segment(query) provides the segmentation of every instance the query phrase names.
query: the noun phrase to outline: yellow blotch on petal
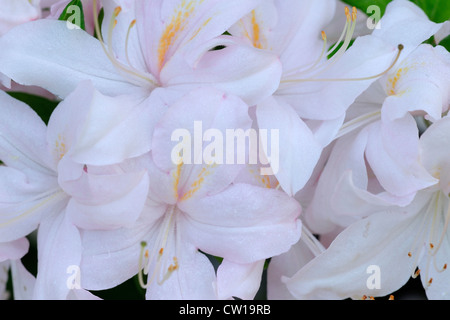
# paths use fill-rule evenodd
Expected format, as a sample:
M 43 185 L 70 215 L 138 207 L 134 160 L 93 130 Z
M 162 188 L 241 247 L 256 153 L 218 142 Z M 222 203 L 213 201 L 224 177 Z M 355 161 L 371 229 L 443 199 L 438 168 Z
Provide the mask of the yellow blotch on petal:
M 199 174 L 197 176 L 195 181 L 190 185 L 189 190 L 180 197 L 178 197 L 178 201 L 183 201 L 189 199 L 201 188 L 205 181 L 206 177 L 207 177 L 212 173 L 211 168 L 215 167 L 214 166 L 214 165 L 211 166 L 203 167 Z
M 394 95 L 398 94 L 397 89 L 398 82 L 402 76 L 403 76 L 408 72 L 408 68 L 399 68 L 394 76 L 389 78 L 388 81 L 388 86 L 390 89 L 388 90 L 389 94 L 390 95 Z
M 160 39 L 158 49 L 158 63 L 160 70 L 166 62 L 166 57 L 169 50 L 174 43 L 177 39 L 180 33 L 186 28 L 188 20 L 194 15 L 194 11 L 197 5 L 201 4 L 205 0 L 197 1 L 187 1 L 183 0 L 180 4 L 175 10 L 173 14 L 169 24 L 165 28 Z M 208 20 L 205 24 L 206 24 L 210 21 Z M 200 30 L 196 31 L 199 32 Z
M 58 160 L 61 160 L 67 152 L 67 148 L 66 146 L 64 137 L 60 135 L 58 135 L 58 139 L 55 142 L 55 152 L 57 156 Z
M 256 13 L 254 9 L 251 13 L 251 21 L 253 36 L 253 45 L 255 48 L 262 49 L 263 47 L 262 43 L 261 42 L 261 31 L 260 26 L 256 18 Z

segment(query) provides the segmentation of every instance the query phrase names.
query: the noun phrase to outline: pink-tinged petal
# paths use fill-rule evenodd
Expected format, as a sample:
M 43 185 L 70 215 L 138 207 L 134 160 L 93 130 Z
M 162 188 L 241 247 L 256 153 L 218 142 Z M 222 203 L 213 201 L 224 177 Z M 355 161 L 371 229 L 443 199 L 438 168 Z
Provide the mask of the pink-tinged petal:
M 213 44 L 205 44 L 207 47 L 199 58 L 195 54 L 196 59 L 191 67 L 185 57 L 177 57 L 168 62 L 161 75 L 163 82 L 173 86 L 184 88 L 188 88 L 192 86 L 211 85 L 228 93 L 236 95 L 243 99 L 248 105 L 254 105 L 274 92 L 278 88 L 281 75 L 281 64 L 277 56 L 269 52 L 257 49 L 247 44 L 240 40 L 228 36 L 224 36 L 214 40 L 214 44 L 226 46 L 219 50 L 209 50 Z
M 419 135 L 416 122 L 412 116 L 407 115 L 403 118 L 390 122 L 377 122 L 371 126 L 368 139 L 366 151 L 366 158 L 378 180 L 385 190 L 394 195 L 399 197 L 411 194 L 434 184 L 437 182 L 426 170 L 419 161 Z
M 45 194 L 53 190 L 59 190 L 56 177 L 52 175 L 45 175 L 31 171 L 26 173 L 10 167 L 0 166 L 0 207 L 6 205 L 15 204 L 31 200 L 39 197 L 40 195 Z
M 337 182 L 335 191 L 330 200 L 336 214 L 330 218 L 340 227 L 345 227 L 349 225 L 353 222 L 378 211 L 384 210 L 391 206 L 397 206 L 404 207 L 411 203 L 416 193 L 413 193 L 398 197 L 382 190 L 378 193 L 369 192 L 368 190 L 359 188 L 355 186 L 352 175 L 352 171 L 348 170 L 342 174 L 341 179 Z M 348 209 L 352 207 L 352 211 Z
M 423 219 L 419 213 L 430 198 L 428 194 L 420 194 L 407 209 L 387 210 L 372 215 L 353 224 L 339 234 L 326 251 L 303 267 L 292 277 L 283 279 L 289 290 L 296 299 L 343 299 L 348 298 L 361 299 L 365 296 L 384 296 L 397 290 L 405 284 L 414 272 L 415 259 L 409 256 Z
M 385 90 L 388 95 L 383 104 L 383 118 L 391 121 L 404 116 L 408 112 L 415 114 L 425 114 L 429 120 L 434 121 L 441 118 L 442 114 L 448 110 L 450 102 L 450 86 L 448 80 L 450 77 L 450 53 L 442 47 L 433 47 L 430 45 L 421 45 L 404 59 L 398 67 L 394 69 L 387 75 L 383 79 L 386 84 Z
M 450 118 L 446 116 L 429 127 L 423 134 L 420 139 L 420 159 L 425 168 L 427 168 L 428 172 L 439 180 L 439 185 L 441 190 L 448 194 L 450 193 L 450 176 L 449 172 L 450 166 L 450 159 L 449 148 L 443 147 L 450 144 L 450 139 L 449 135 L 450 131 Z
M 218 194 L 198 199 L 194 202 L 184 202 L 179 204 L 179 208 L 185 213 L 181 216 L 182 228 L 186 228 L 186 237 L 201 250 L 212 255 L 222 257 L 230 261 L 243 264 L 259 261 L 287 251 L 299 239 L 301 231 L 301 222 L 297 219 L 301 212 L 301 208 L 298 202 L 281 191 L 242 184 L 235 184 Z
M 284 66 L 289 68 L 294 67 L 298 67 L 304 64 L 312 63 L 319 56 L 323 45 L 320 39 L 320 34 L 324 27 L 332 18 L 335 6 L 335 1 L 312 1 L 300 0 L 272 1 L 261 1 L 255 9 L 249 14 L 237 22 L 229 31 L 233 36 L 237 36 L 246 40 L 252 45 L 257 48 L 269 50 L 281 56 L 281 60 Z M 313 56 L 312 52 L 317 52 L 317 57 Z
M 99 42 L 83 30 L 69 29 L 65 21 L 58 21 L 42 19 L 16 27 L 0 39 L 0 47 L 3 48 L 0 53 L 1 66 L 0 71 L 18 83 L 25 85 L 38 85 L 61 97 L 65 97 L 74 90 L 79 82 L 86 80 L 91 80 L 99 91 L 111 95 L 128 94 L 133 93 L 140 94 L 142 89 L 135 86 L 122 77 L 105 54 Z
M 11 261 L 11 270 L 13 290 L 14 296 L 14 300 L 33 300 L 33 294 L 36 278 L 28 271 L 20 260 Z
M 410 1 L 404 0 L 397 0 L 388 4 L 385 14 L 380 22 L 379 28 L 376 28 L 372 34 L 393 45 L 403 44 L 406 47 L 405 52 L 412 48 L 413 49 L 424 41 L 428 39 L 440 30 L 442 24 L 437 24 L 429 20 L 428 16 L 417 5 Z
M 33 171 L 47 175 L 52 173 L 52 163 L 47 155 L 45 138 L 47 129 L 45 124 L 42 120 L 29 106 L 22 102 L 13 98 L 3 91 L 0 91 L 0 111 L 2 115 L 0 119 L 0 159 L 8 166 L 31 173 Z
M 275 48 L 280 46 L 278 39 L 285 39 L 281 44 L 281 54 L 280 58 L 283 64 L 285 70 L 309 65 L 314 62 L 319 56 L 323 46 L 323 42 L 321 38 L 321 32 L 332 19 L 335 11 L 336 1 L 324 0 L 326 1 L 314 1 L 302 0 L 298 1 L 292 0 L 288 1 L 279 0 L 275 1 L 278 8 L 279 16 L 279 24 L 272 34 L 271 44 L 275 44 Z
M 92 195 L 90 199 L 82 199 L 72 198 L 68 205 L 66 212 L 71 218 L 72 222 L 79 227 L 83 229 L 96 229 L 98 230 L 113 229 L 121 227 L 130 227 L 135 223 L 142 211 L 148 194 L 149 187 L 148 174 L 145 172 L 138 174 L 119 175 L 114 177 L 96 177 L 89 180 L 97 183 L 97 187 L 101 188 L 103 195 L 111 197 L 108 199 L 102 199 L 102 203 Z M 101 181 L 94 181 L 98 178 Z M 88 189 L 90 184 L 86 184 Z M 117 194 L 120 189 L 121 194 Z M 83 187 L 82 183 L 79 187 Z M 132 180 L 126 178 L 133 178 Z
M 337 136 L 341 129 L 343 125 L 346 114 L 345 114 L 335 119 L 327 120 L 324 121 L 303 119 L 304 122 L 312 133 L 315 139 L 319 145 L 323 148 L 329 145 Z
M 140 219 L 132 228 L 122 228 L 115 230 L 87 230 L 82 232 L 82 242 L 83 248 L 81 266 L 83 273 L 81 280 L 83 288 L 90 290 L 103 290 L 112 288 L 122 283 L 137 274 L 139 270 L 139 260 L 141 253 L 141 242 L 148 239 L 155 226 L 155 222 L 164 214 L 167 206 L 160 206 L 153 204 L 145 209 L 148 216 Z
M 176 255 L 178 263 L 178 267 L 162 285 L 155 281 L 147 288 L 146 295 L 146 300 L 213 300 L 217 299 L 216 286 L 216 277 L 214 267 L 206 256 L 198 251 L 195 247 L 186 242 L 180 242 L 177 251 L 180 253 Z
M 364 154 L 368 137 L 367 129 L 360 132 L 355 132 L 342 137 L 335 143 L 325 166 L 321 173 L 312 199 L 305 211 L 305 221 L 313 231 L 321 234 L 329 232 L 334 229 L 335 225 L 333 218 L 335 214 L 335 209 L 330 202 L 330 196 L 336 192 L 337 184 L 344 172 L 348 170 L 352 172 L 352 181 L 357 188 L 366 189 L 368 185 L 368 181 L 366 165 L 364 159 Z
M 380 74 L 388 69 L 395 60 L 398 53 L 398 46 L 389 45 L 381 39 L 371 36 L 358 37 L 351 47 L 334 63 L 326 62 L 322 71 L 313 70 L 299 76 L 288 77 L 284 76 L 276 94 L 291 104 L 302 118 L 318 120 L 331 120 L 341 117 L 358 96 L 366 90 L 377 78 L 371 78 Z M 349 79 L 359 79 L 357 82 Z
M 255 297 L 260 287 L 265 260 L 255 262 L 248 264 L 239 264 L 224 260 L 223 260 L 217 271 L 217 286 L 218 298 L 222 300 L 236 298 L 244 300 L 253 300 Z
M 283 190 L 292 196 L 302 189 L 309 179 L 319 159 L 322 149 L 309 128 L 289 105 L 273 98 L 269 98 L 258 105 L 256 111 L 259 130 L 266 129 L 269 135 L 267 145 L 262 147 L 271 163 L 271 167 Z
M 47 138 L 50 150 L 53 154 L 56 162 L 66 155 L 81 164 L 104 165 L 119 163 L 126 159 L 138 156 L 150 151 L 150 139 L 153 127 L 152 123 L 157 122 L 153 118 L 152 111 L 158 112 L 157 108 L 153 109 L 151 105 L 152 97 L 142 102 L 139 98 L 128 96 L 109 97 L 102 94 L 95 89 L 90 82 L 84 82 L 55 109 L 49 121 Z M 81 105 L 83 109 L 79 110 Z
M 189 55 L 189 52 L 206 42 L 222 34 L 233 24 L 256 6 L 257 0 L 234 0 L 225 2 L 217 0 L 205 2 L 197 0 L 189 1 L 172 0 L 168 1 L 145 1 L 139 0 L 136 4 L 137 26 L 143 50 L 146 54 L 146 61 L 153 75 L 158 75 L 168 61 L 175 55 Z M 148 30 L 153 30 L 149 34 Z
M 41 221 L 48 216 L 57 212 L 58 212 L 67 205 L 67 196 L 60 190 L 43 190 L 32 197 L 23 199 L 19 202 L 13 203 L 2 203 L 0 206 L 0 242 L 8 242 L 18 239 L 27 235 L 36 229 Z
M 130 28 L 131 25 L 136 18 L 136 1 L 120 0 L 115 0 L 111 1 L 102 1 L 102 8 L 104 12 L 104 17 L 102 27 L 101 26 L 103 40 L 107 42 L 108 47 L 112 48 L 115 55 L 121 62 L 137 70 L 143 71 L 147 70 L 145 59 L 145 51 L 142 49 L 141 44 L 136 26 Z M 111 19 L 117 7 L 121 8 L 120 13 L 116 16 L 114 20 Z
M 7 33 L 11 29 L 16 26 L 30 21 L 35 20 L 41 17 L 40 7 L 37 5 L 30 2 L 32 1 L 20 0 L 12 1 L 4 0 L 0 0 L 0 6 L 2 10 L 0 13 L 0 35 Z
M 33 294 L 33 298 L 39 300 L 65 300 L 72 289 L 78 289 L 81 285 L 80 280 L 83 275 L 80 265 L 82 252 L 81 239 L 80 232 L 70 221 L 64 211 L 62 211 L 41 222 L 38 233 L 38 272 Z
M 280 255 L 273 257 L 270 261 L 267 271 L 267 296 L 268 300 L 293 300 L 295 299 L 288 290 L 284 282 L 282 282 L 283 277 L 291 277 L 305 265 L 315 257 L 302 240 L 301 238 L 289 251 Z
M 191 198 L 194 192 L 196 197 L 204 194 L 217 192 L 229 185 L 240 170 L 246 159 L 246 154 L 244 154 L 243 163 L 239 163 L 239 152 L 246 153 L 245 147 L 242 152 L 237 143 L 233 139 L 234 149 L 228 150 L 232 145 L 227 138 L 227 130 L 240 130 L 244 132 L 251 127 L 251 121 L 248 115 L 248 107 L 242 100 L 235 96 L 225 94 L 219 90 L 205 87 L 196 90 L 186 95 L 172 105 L 156 127 L 153 138 L 152 153 L 154 162 L 161 170 L 172 175 L 172 186 L 178 193 L 182 201 Z M 179 157 L 177 152 L 179 145 L 183 146 L 183 156 Z M 214 159 L 212 148 L 216 153 L 216 159 Z M 227 155 L 231 154 L 232 158 Z
M 13 260 L 18 260 L 22 258 L 28 251 L 29 247 L 29 241 L 25 238 L 20 238 L 20 239 L 10 242 L 4 243 L 0 243 L 0 262 L 2 262 L 10 259 Z

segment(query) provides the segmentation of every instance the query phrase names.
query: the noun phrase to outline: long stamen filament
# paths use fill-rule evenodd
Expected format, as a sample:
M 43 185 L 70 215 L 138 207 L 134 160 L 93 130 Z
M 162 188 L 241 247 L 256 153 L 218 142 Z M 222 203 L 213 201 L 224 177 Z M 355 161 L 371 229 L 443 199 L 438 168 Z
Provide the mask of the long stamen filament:
M 380 110 L 373 112 L 362 115 L 347 122 L 343 124 L 341 128 L 335 138 L 336 139 L 340 138 L 348 133 L 353 131 L 368 123 L 369 123 L 379 118 L 381 114 Z
M 310 250 L 316 257 L 318 256 L 326 250 L 325 248 L 310 231 L 310 230 L 303 225 L 302 226 L 302 236 L 301 238 L 303 242 L 307 245 Z
M 93 0 L 94 24 L 95 32 L 104 52 L 115 68 L 123 72 L 132 76 L 132 77 L 140 79 L 150 83 L 150 84 L 154 86 L 158 86 L 158 83 L 147 74 L 143 74 L 137 70 L 118 61 L 113 52 L 112 41 L 112 32 L 117 22 L 116 18 L 121 11 L 120 7 L 116 8 L 111 18 L 108 33 L 108 48 L 106 48 L 104 40 L 101 32 L 97 14 L 97 0 Z M 128 35 L 126 40 L 128 43 Z
M 286 71 L 284 73 L 286 77 L 291 74 L 297 77 L 310 71 L 317 67 L 324 57 L 325 55 L 328 56 L 337 49 L 344 39 L 344 42 L 340 50 L 335 54 L 334 61 L 337 61 L 336 57 L 340 57 L 345 51 L 348 47 L 352 38 L 355 28 L 352 27 L 352 22 L 348 7 L 345 8 L 346 21 L 345 25 L 339 39 L 332 48 L 327 51 L 326 47 L 327 45 L 327 38 L 326 33 L 322 30 L 322 37 L 324 44 L 322 51 L 318 59 L 310 66 L 304 70 L 298 70 L 299 68 L 294 70 Z M 328 69 L 328 66 L 335 64 L 328 61 L 325 65 L 327 68 L 324 70 Z M 354 15 L 356 18 L 356 8 L 353 8 Z M 285 80 L 281 82 L 290 82 L 289 80 Z
M 143 289 L 147 288 L 156 280 L 159 285 L 163 284 L 166 280 L 170 278 L 171 274 L 179 268 L 177 257 L 172 257 L 173 262 L 168 266 L 166 271 L 161 276 L 161 270 L 164 262 L 163 257 L 165 253 L 166 246 L 167 248 L 170 231 L 174 231 L 174 225 L 173 225 L 175 213 L 175 206 L 173 206 L 165 215 L 164 219 L 160 228 L 163 232 L 160 233 L 155 241 L 150 254 L 149 253 L 146 242 L 141 243 L 141 250 L 139 260 L 139 276 L 138 274 L 139 283 Z M 146 281 L 144 281 L 144 275 L 149 275 Z M 153 270 L 149 276 L 151 266 Z
M 434 257 L 439 250 L 442 244 L 447 232 L 450 220 L 450 205 L 449 205 L 446 213 L 444 226 L 443 229 L 442 233 L 438 242 L 432 249 L 432 254 Z
M 397 55 L 395 59 L 389 67 L 384 71 L 378 74 L 371 76 L 359 78 L 344 78 L 328 79 L 322 78 L 324 79 L 313 79 L 315 78 L 307 79 L 284 80 L 283 79 L 282 83 L 307 82 L 341 82 L 362 81 L 374 79 L 381 77 L 386 74 L 395 66 L 399 59 L 401 55 L 401 53 L 404 48 L 403 44 L 399 44 L 398 47 L 398 51 Z

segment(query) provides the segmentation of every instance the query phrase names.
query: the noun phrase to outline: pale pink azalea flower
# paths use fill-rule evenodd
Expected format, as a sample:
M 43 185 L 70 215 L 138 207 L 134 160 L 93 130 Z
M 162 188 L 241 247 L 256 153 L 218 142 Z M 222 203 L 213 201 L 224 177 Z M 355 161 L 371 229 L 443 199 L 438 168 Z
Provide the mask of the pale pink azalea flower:
M 417 191 L 425 188 L 435 183 L 434 178 L 428 173 L 420 162 L 419 151 L 419 130 L 414 116 L 424 117 L 429 121 L 436 121 L 447 111 L 450 104 L 450 88 L 448 80 L 450 76 L 450 54 L 444 48 L 421 45 L 398 63 L 399 64 L 362 94 L 349 109 L 347 121 L 341 131 L 342 136 L 335 143 L 326 167 L 322 173 L 311 204 L 306 211 L 305 219 L 315 232 L 324 233 L 330 232 L 334 227 L 345 227 L 352 222 L 370 214 L 374 209 L 374 204 L 387 206 L 394 205 L 404 206 L 411 202 Z M 347 212 L 350 205 L 356 208 L 351 212 Z
M 394 206 L 386 207 L 374 212 L 369 216 L 352 224 L 339 234 L 324 253 L 314 259 L 290 278 L 283 278 L 292 295 L 299 299 L 342 299 L 346 298 L 361 299 L 368 296 L 381 297 L 389 295 L 402 287 L 411 277 L 416 278 L 419 274 L 428 299 L 449 299 L 450 278 L 448 268 L 448 260 L 450 255 L 449 230 L 450 215 L 449 186 L 449 148 L 450 118 L 445 117 L 430 126 L 420 138 L 420 158 L 424 166 L 437 182 L 433 185 L 419 192 L 411 203 L 404 207 Z M 378 267 L 380 278 L 376 287 L 370 278 L 372 273 L 368 271 L 371 266 Z
M 399 46 L 405 36 L 396 32 L 385 40 L 384 35 L 394 30 L 393 23 L 399 19 L 414 23 L 430 28 L 428 19 L 424 22 L 423 12 L 419 16 L 417 7 L 408 1 L 397 0 L 392 3 L 388 14 L 384 18 L 383 32 L 376 30 L 370 35 L 358 37 L 349 49 L 357 23 L 357 9 L 345 10 L 346 23 L 339 42 L 343 42 L 342 46 L 330 60 L 328 56 L 337 46 L 329 47 L 325 32 L 321 32 L 330 22 L 334 15 L 335 1 L 275 1 L 265 2 L 232 27 L 230 31 L 233 35 L 238 36 L 251 43 L 258 48 L 278 55 L 282 64 L 282 76 L 278 88 L 274 94 L 257 105 L 255 114 L 260 128 L 279 128 L 281 138 L 280 151 L 281 165 L 277 177 L 283 189 L 290 194 L 294 194 L 301 190 L 307 182 L 324 148 L 333 140 L 344 120 L 347 108 L 354 102 L 357 97 L 390 68 L 399 56 Z
M 2 177 L 0 187 L 0 242 L 7 242 L 16 240 L 38 229 L 38 247 L 39 263 L 34 295 L 35 299 L 65 299 L 72 290 L 66 285 L 67 269 L 70 265 L 79 266 L 81 257 L 80 229 L 112 229 L 134 224 L 143 208 L 148 191 L 148 177 L 145 171 L 126 170 L 125 161 L 149 151 L 149 144 L 146 138 L 139 138 L 140 133 L 145 135 L 148 125 L 140 107 L 135 105 L 129 97 L 109 98 L 95 91 L 89 83 L 84 83 L 56 108 L 52 115 L 47 128 L 41 119 L 26 105 L 1 92 L 2 121 L 0 128 L 0 145 L 1 159 L 6 166 L 0 167 Z M 137 119 L 145 121 L 145 127 L 139 126 Z
M 83 236 L 84 251 L 82 269 L 86 272 L 82 276 L 83 286 L 94 291 L 110 288 L 139 273 L 141 285 L 146 289 L 146 299 L 230 299 L 234 296 L 244 299 L 252 299 L 259 288 L 265 259 L 288 250 L 300 237 L 301 225 L 298 219 L 301 209 L 298 203 L 281 191 L 233 181 L 244 167 L 239 164 L 204 164 L 173 163 L 171 155 L 174 144 L 170 138 L 175 129 L 184 128 L 193 133 L 194 121 L 202 120 L 204 130 L 215 128 L 225 134 L 226 129 L 239 128 L 245 130 L 253 124 L 248 116 L 248 107 L 241 99 L 210 88 L 203 88 L 189 94 L 171 105 L 154 132 L 152 153 L 141 159 L 149 171 L 151 181 L 149 196 L 146 207 L 134 228 L 123 228 L 115 231 L 85 232 Z M 213 266 L 204 253 L 223 258 L 216 274 Z M 198 150 L 192 153 L 193 159 L 198 159 Z M 200 152 L 206 151 L 206 145 L 202 144 Z
M 40 86 L 61 97 L 67 96 L 81 80 L 91 80 L 96 88 L 104 94 L 113 95 L 134 93 L 147 96 L 156 88 L 174 88 L 186 92 L 204 83 L 213 83 L 218 87 L 235 94 L 252 104 L 267 96 L 275 89 L 280 73 L 279 62 L 276 56 L 261 52 L 229 36 L 222 35 L 229 27 L 259 3 L 255 0 L 235 1 L 194 1 L 188 2 L 179 0 L 163 1 L 135 1 L 115 0 L 103 3 L 105 16 L 101 30 L 100 41 L 81 30 L 70 30 L 63 21 L 40 20 L 20 27 L 0 40 L 0 46 L 4 49 L 0 55 L 2 63 L 0 72 L 21 84 Z M 220 45 L 226 46 L 221 50 L 210 50 Z

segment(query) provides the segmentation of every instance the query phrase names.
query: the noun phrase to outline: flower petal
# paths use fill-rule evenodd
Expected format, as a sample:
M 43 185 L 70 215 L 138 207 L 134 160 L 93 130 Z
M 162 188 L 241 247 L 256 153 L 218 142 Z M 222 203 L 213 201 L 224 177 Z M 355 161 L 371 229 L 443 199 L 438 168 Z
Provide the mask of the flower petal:
M 244 300 L 253 300 L 255 297 L 260 287 L 265 260 L 255 262 L 248 264 L 239 264 L 223 260 L 217 271 L 217 284 L 218 298 L 222 300 L 234 298 L 238 298 Z
M 351 225 L 339 234 L 326 251 L 303 267 L 293 276 L 284 280 L 291 294 L 297 299 L 343 299 L 347 298 L 360 299 L 364 296 L 384 296 L 397 290 L 403 286 L 414 272 L 414 259 L 408 255 L 420 229 L 422 221 L 420 213 L 429 198 L 429 194 L 421 193 L 407 209 L 387 210 L 374 214 Z M 380 277 L 377 282 L 376 275 Z
M 28 251 L 29 247 L 29 241 L 25 238 L 21 238 L 19 239 L 11 242 L 5 243 L 0 243 L 0 262 L 2 262 L 10 259 L 11 260 L 18 260 L 22 258 Z
M 71 290 L 79 288 L 80 284 L 79 276 L 82 276 L 80 269 L 80 265 L 82 250 L 80 234 L 78 230 L 70 221 L 64 211 L 62 211 L 43 221 L 40 226 L 38 234 L 38 272 L 34 289 L 33 298 L 39 300 L 45 300 L 49 299 L 58 300 L 65 300 Z
M 135 93 L 140 93 L 141 89 L 133 85 L 120 75 L 106 56 L 99 42 L 94 38 L 82 30 L 68 29 L 65 21 L 59 21 L 40 19 L 14 28 L 0 39 L 0 47 L 4 48 L 0 52 L 1 67 L 0 71 L 18 83 L 25 85 L 34 85 L 42 87 L 61 97 L 65 97 L 76 88 L 77 84 L 84 80 L 91 80 L 99 91 L 105 94 L 113 95 Z
M 182 215 L 183 228 L 186 228 L 186 237 L 201 250 L 212 255 L 221 257 L 236 263 L 246 264 L 262 260 L 287 251 L 300 237 L 301 222 L 297 219 L 301 210 L 299 203 L 281 191 L 242 184 L 235 184 L 218 194 L 201 198 L 196 201 L 180 203 L 179 208 L 187 214 Z M 278 236 L 283 233 L 282 239 Z
M 302 189 L 310 177 L 321 155 L 322 148 L 313 135 L 311 131 L 303 121 L 298 116 L 291 106 L 273 98 L 269 98 L 258 105 L 256 110 L 258 125 L 259 129 L 267 130 L 271 136 L 267 145 L 263 147 L 267 155 L 270 155 L 270 161 L 273 172 L 277 178 L 283 190 L 292 196 Z M 278 135 L 278 140 L 274 140 Z

